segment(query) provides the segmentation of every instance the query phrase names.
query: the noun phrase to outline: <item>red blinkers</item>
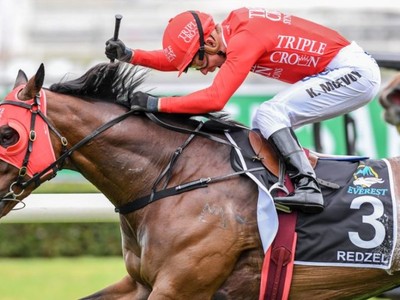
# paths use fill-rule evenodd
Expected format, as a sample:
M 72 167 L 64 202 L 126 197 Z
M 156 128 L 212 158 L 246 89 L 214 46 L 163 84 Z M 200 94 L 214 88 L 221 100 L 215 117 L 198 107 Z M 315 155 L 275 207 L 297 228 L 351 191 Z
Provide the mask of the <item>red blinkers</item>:
M 32 139 L 32 149 L 27 167 L 27 173 L 30 177 L 46 168 L 55 161 L 55 156 L 49 133 L 49 127 L 41 117 L 36 118 L 33 132 L 31 132 L 31 120 L 32 112 L 28 108 L 7 103 L 0 103 L 0 126 L 7 125 L 11 127 L 17 131 L 19 135 L 19 140 L 15 144 L 8 147 L 7 148 L 0 146 L 0 159 L 14 166 L 20 170 L 23 165 L 23 161 L 28 150 L 28 145 L 29 139 Z M 9 93 L 4 100 L 9 101 L 14 101 L 23 103 L 30 105 L 34 105 L 34 99 L 23 101 L 19 100 L 17 96 L 19 91 L 24 87 L 20 86 Z M 47 109 L 46 96 L 43 89 L 40 94 L 40 110 L 45 116 L 47 113 Z M 32 106 L 33 110 L 38 107 Z

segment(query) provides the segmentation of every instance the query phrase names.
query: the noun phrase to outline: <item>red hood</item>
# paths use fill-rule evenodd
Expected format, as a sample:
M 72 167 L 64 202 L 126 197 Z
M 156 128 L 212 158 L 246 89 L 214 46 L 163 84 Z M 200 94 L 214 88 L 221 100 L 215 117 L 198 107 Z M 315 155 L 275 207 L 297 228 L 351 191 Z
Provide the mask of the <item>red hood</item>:
M 27 152 L 29 137 L 31 117 L 31 113 L 29 109 L 11 104 L 0 103 L 0 126 L 7 125 L 16 130 L 19 134 L 20 138 L 17 143 L 6 148 L 0 146 L 0 159 L 20 169 L 23 164 L 23 160 Z M 32 144 L 32 150 L 27 167 L 27 173 L 31 178 L 34 174 L 43 170 L 56 160 L 53 148 L 50 140 L 49 127 L 38 114 L 35 124 L 36 139 Z M 19 102 L 27 104 L 33 104 L 33 99 L 25 101 L 18 100 L 17 93 L 24 87 L 20 86 L 16 88 L 5 97 L 5 100 Z M 46 95 L 43 90 L 40 93 L 40 109 L 43 114 L 47 116 L 47 110 Z

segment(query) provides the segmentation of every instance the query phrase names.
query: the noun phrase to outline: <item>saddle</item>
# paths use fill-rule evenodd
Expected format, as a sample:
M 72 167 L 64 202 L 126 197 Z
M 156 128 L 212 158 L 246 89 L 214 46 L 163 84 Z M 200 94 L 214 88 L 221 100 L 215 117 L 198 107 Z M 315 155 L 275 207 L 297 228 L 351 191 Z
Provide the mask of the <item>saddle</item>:
M 260 300 L 267 300 L 287 299 L 289 293 L 292 276 L 297 237 L 295 230 L 297 218 L 297 213 L 282 205 L 275 203 L 280 224 L 277 235 L 271 246 L 265 254 L 264 260 L 261 273 Z M 267 171 L 253 173 L 258 179 L 263 182 L 270 192 L 285 193 L 292 192 L 294 188 L 289 177 L 286 173 L 284 162 L 280 159 L 270 143 L 256 130 L 230 132 L 232 138 L 240 148 L 245 162 L 244 164 L 249 168 L 262 164 Z M 231 163 L 234 170 L 241 170 L 245 169 L 240 160 L 238 152 L 232 149 L 231 156 Z M 315 170 L 319 157 L 315 154 L 306 149 L 304 149 L 311 165 Z
M 279 159 L 276 153 L 267 139 L 264 138 L 259 131 L 255 130 L 251 130 L 253 131 L 249 131 L 249 136 L 248 136 L 250 144 L 257 157 L 259 157 L 261 162 L 267 170 L 277 177 L 279 177 Z M 318 159 L 317 155 L 311 152 L 306 149 L 304 149 L 311 165 L 315 169 Z
M 288 299 L 289 289 L 291 283 L 295 254 L 310 251 L 298 251 L 296 247 L 297 238 L 298 240 L 296 229 L 298 216 L 307 220 L 321 218 L 330 219 L 329 213 L 331 212 L 327 211 L 315 216 L 304 216 L 300 213 L 295 212 L 289 213 L 276 205 L 278 211 L 279 225 L 278 232 L 274 241 L 271 246 L 265 254 L 264 261 L 262 268 L 260 292 L 260 300 Z M 257 172 L 253 173 L 259 180 L 264 178 L 263 182 L 270 191 L 277 183 L 277 178 L 279 183 L 285 186 L 289 191 L 293 188 L 283 165 L 271 144 L 263 137 L 259 131 L 253 130 L 249 130 L 230 133 L 233 139 L 241 150 L 247 168 L 254 168 L 261 164 L 268 172 L 264 170 L 263 175 Z M 342 190 L 345 195 L 337 197 L 344 201 L 348 196 L 345 179 L 355 172 L 355 169 L 359 162 L 368 158 L 362 156 L 328 155 L 313 152 L 307 149 L 303 149 L 317 175 L 317 180 L 320 184 L 326 200 L 333 203 L 338 203 L 337 199 L 331 201 L 335 194 Z M 232 151 L 231 158 L 232 167 L 236 170 L 240 170 L 244 168 L 237 157 L 237 151 Z M 339 175 L 331 174 L 332 166 L 339 166 L 341 171 Z M 283 191 L 278 188 L 278 193 Z
M 254 169 L 261 166 L 265 171 L 253 172 L 252 173 L 269 191 L 273 196 L 287 195 L 294 191 L 294 187 L 289 177 L 286 173 L 286 167 L 282 159 L 280 159 L 270 143 L 264 138 L 258 130 L 241 130 L 243 131 L 230 132 L 229 134 L 241 150 L 240 154 L 232 148 L 231 157 L 231 162 L 232 168 L 236 171 L 241 171 L 247 168 L 253 168 Z M 315 168 L 318 161 L 318 156 L 304 148 L 304 150 L 312 167 Z M 286 212 L 291 212 L 290 208 L 279 203 L 275 203 L 277 209 Z M 242 155 L 242 160 L 240 157 Z
M 284 162 L 280 159 L 270 143 L 264 138 L 258 130 L 241 130 L 228 133 L 240 149 L 246 164 L 248 168 L 256 168 L 262 165 L 267 172 L 255 172 L 253 173 L 269 190 L 271 194 L 280 193 L 288 194 L 294 190 L 293 185 L 289 177 L 286 173 L 286 168 Z M 313 169 L 317 168 L 318 161 L 340 161 L 355 162 L 369 158 L 364 156 L 332 155 L 318 153 L 305 148 L 303 149 Z M 232 148 L 231 157 L 231 166 L 236 171 L 243 171 L 242 163 L 236 150 Z M 317 177 L 317 181 L 321 187 L 335 190 L 339 188 L 337 184 Z M 280 211 L 289 212 L 287 208 L 283 207 L 279 204 L 277 207 Z

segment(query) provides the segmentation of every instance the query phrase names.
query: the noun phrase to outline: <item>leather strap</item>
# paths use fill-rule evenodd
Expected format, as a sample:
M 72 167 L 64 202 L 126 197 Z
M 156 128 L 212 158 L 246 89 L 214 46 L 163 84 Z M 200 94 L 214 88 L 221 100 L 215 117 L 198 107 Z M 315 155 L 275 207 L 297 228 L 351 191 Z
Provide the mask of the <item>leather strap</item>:
M 279 224 L 278 232 L 274 241 L 265 256 L 261 275 L 260 300 L 283 300 L 288 299 L 291 281 L 292 280 L 295 249 L 297 239 L 297 235 L 295 231 L 297 219 L 297 212 L 289 213 L 291 214 L 278 212 Z

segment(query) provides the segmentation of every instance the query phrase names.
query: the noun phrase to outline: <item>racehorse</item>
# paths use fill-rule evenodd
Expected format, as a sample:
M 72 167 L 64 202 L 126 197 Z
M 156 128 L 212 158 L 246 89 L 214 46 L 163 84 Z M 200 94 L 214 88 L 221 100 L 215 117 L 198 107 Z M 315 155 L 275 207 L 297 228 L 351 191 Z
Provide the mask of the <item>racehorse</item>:
M 0 217 L 5 216 L 40 184 L 54 177 L 58 169 L 71 169 L 79 172 L 99 189 L 117 209 L 146 198 L 148 194 L 150 200 L 133 211 L 119 214 L 122 238 L 123 257 L 128 274 L 118 282 L 83 299 L 258 299 L 260 290 L 260 274 L 264 256 L 256 221 L 258 188 L 256 184 L 246 176 L 228 176 L 234 173 L 229 159 L 232 148 L 223 133 L 198 134 L 200 122 L 186 116 L 162 115 L 162 119 L 180 130 L 165 128 L 141 112 L 132 112 L 114 102 L 117 97 L 126 96 L 140 87 L 143 72 L 118 63 L 98 65 L 76 80 L 43 88 L 44 68 L 42 64 L 36 74 L 28 80 L 22 70 L 18 74 L 14 89 L 0 105 Z M 359 299 L 371 297 L 400 285 L 399 261 L 400 257 L 396 242 L 393 261 L 390 271 L 372 268 L 295 265 L 289 299 Z M 400 158 L 390 158 L 389 162 L 394 174 L 394 191 L 396 199 L 400 199 Z M 181 192 L 156 201 L 154 188 L 167 190 L 175 186 L 190 187 Z M 18 108 L 18 117 L 8 112 L 10 106 Z M 343 164 L 335 161 L 332 166 L 338 171 Z M 21 123 L 26 114 L 28 131 Z M 208 178 L 205 183 L 198 178 Z
M 380 94 L 379 98 L 379 102 L 384 109 L 384 118 L 386 122 L 390 124 L 395 126 L 400 134 L 400 74 L 396 74 L 393 78 L 384 88 Z

